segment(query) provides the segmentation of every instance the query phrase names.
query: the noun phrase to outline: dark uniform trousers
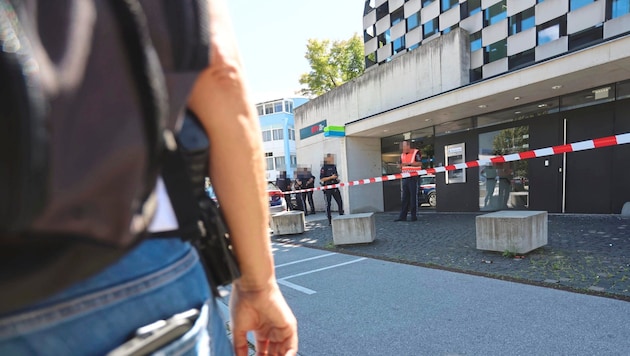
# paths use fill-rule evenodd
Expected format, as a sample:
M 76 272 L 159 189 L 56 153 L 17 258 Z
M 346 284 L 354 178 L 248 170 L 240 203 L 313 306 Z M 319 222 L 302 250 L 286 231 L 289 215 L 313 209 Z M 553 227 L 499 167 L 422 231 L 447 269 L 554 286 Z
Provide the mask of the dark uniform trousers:
M 399 217 L 400 220 L 406 220 L 408 211 L 410 211 L 411 218 L 415 220 L 417 213 L 417 188 L 418 177 L 410 177 L 402 179 L 402 202 L 401 211 Z
M 339 189 L 335 188 L 333 189 L 328 189 L 324 190 L 326 201 L 326 211 L 329 223 L 331 222 L 331 198 L 335 198 L 334 199 L 338 207 L 339 214 L 342 215 L 344 214 L 342 201 L 341 196 Z

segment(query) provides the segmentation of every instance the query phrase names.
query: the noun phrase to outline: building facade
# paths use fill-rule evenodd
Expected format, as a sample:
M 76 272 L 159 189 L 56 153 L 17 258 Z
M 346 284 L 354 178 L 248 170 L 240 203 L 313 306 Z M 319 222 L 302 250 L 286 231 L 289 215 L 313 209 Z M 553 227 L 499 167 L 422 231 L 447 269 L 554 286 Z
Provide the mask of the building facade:
M 296 109 L 296 131 L 318 124 L 345 127 L 345 137 L 326 137 L 322 134 L 296 138 L 297 154 L 301 161 L 320 162 L 324 153 L 336 154 L 343 180 L 366 179 L 396 172 L 400 141 L 408 140 L 423 153 L 424 167 L 439 166 L 630 132 L 630 38 L 630 0 L 513 0 L 424 1 L 376 0 L 366 2 L 363 20 L 367 71 L 362 76 Z M 437 211 L 487 211 L 505 209 L 528 209 L 573 213 L 619 213 L 624 203 L 630 201 L 630 165 L 630 144 L 463 170 L 437 175 Z M 350 187 L 342 190 L 350 212 L 397 210 L 400 204 L 399 181 Z
M 263 142 L 263 149 L 265 153 L 266 169 L 266 177 L 267 181 L 275 181 L 280 172 L 286 172 L 287 176 L 292 178 L 297 165 L 295 138 L 295 133 L 294 116 L 293 112 L 294 108 L 307 102 L 308 100 L 304 98 L 283 98 L 255 104 L 258 113 Z

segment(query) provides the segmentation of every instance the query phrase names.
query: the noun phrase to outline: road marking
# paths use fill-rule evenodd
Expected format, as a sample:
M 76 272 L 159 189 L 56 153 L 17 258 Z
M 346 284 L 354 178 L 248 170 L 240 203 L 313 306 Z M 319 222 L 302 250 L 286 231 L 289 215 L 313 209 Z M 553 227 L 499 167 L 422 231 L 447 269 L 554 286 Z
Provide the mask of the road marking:
M 282 279 L 278 279 L 280 280 L 277 280 L 277 283 L 288 287 L 304 293 L 308 295 L 311 295 L 316 293 L 316 291 L 300 286 Z
M 342 266 L 347 265 L 365 260 L 368 258 L 360 258 L 355 260 L 354 260 L 334 265 L 305 272 L 281 278 L 282 280 L 286 280 L 288 279 L 306 275 L 326 270 Z
M 292 275 L 285 277 L 277 279 L 277 283 L 288 287 L 304 293 L 308 295 L 316 294 L 316 291 L 298 285 L 287 281 L 287 279 L 293 278 L 310 274 L 334 268 L 359 262 L 368 258 L 360 258 L 354 260 L 330 266 L 309 271 Z M 302 261 L 311 260 L 337 254 L 335 253 L 328 254 L 322 255 L 299 261 L 295 261 L 295 263 L 302 262 Z
M 337 253 L 330 253 L 328 254 L 320 255 L 313 257 L 286 263 L 279 265 L 275 266 L 275 268 L 278 268 L 295 264 L 313 260 L 321 258 L 330 256 L 337 255 Z

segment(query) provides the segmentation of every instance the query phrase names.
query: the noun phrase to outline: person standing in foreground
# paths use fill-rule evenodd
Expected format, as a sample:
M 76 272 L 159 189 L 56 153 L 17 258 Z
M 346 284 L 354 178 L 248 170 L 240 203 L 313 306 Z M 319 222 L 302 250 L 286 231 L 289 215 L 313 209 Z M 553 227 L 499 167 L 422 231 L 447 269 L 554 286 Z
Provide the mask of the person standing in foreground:
M 320 171 L 320 183 L 325 186 L 332 185 L 339 183 L 338 174 L 336 166 L 334 163 L 334 156 L 331 154 L 327 154 L 324 160 L 324 164 Z M 324 191 L 326 202 L 326 211 L 329 224 L 330 225 L 332 220 L 331 211 L 331 198 L 334 198 L 338 207 L 339 215 L 344 215 L 342 199 L 338 188 L 334 188 L 330 189 L 325 189 Z
M 261 138 L 256 112 L 248 97 L 241 63 L 225 5 L 222 0 L 208 0 L 210 49 L 210 63 L 200 74 L 173 70 L 168 32 L 164 23 L 165 11 L 162 2 L 140 1 L 167 81 L 172 84 L 169 96 L 172 114 L 181 113 L 186 105 L 200 120 L 212 144 L 209 174 L 230 232 L 234 251 L 239 262 L 241 277 L 233 283 L 230 300 L 233 343 L 231 348 L 225 334 L 225 324 L 220 318 L 198 255 L 189 243 L 175 238 L 155 238 L 144 240 L 107 268 L 60 291 L 37 301 L 0 315 L 0 355 L 34 354 L 39 355 L 103 355 L 124 343 L 141 327 L 194 308 L 201 309 L 192 330 L 157 351 L 167 354 L 202 354 L 231 355 L 233 349 L 238 356 L 248 355 L 247 331 L 254 331 L 257 353 L 267 355 L 296 355 L 298 346 L 297 322 L 281 293 L 275 277 L 273 260 L 268 235 L 268 206 Z M 116 30 L 102 28 L 113 15 L 104 2 L 80 1 L 73 9 L 80 19 L 96 22 L 101 32 L 95 34 L 116 38 Z M 18 273 L 41 262 L 41 256 L 53 256 L 59 246 L 51 244 L 50 250 L 40 255 L 25 253 L 2 261 L 3 274 Z M 174 226 L 163 217 L 175 218 L 162 184 L 157 181 L 158 209 L 149 231 L 169 231 L 156 225 Z M 117 45 L 106 60 L 90 55 L 88 69 L 99 63 L 104 73 L 129 69 L 117 61 L 122 56 Z M 39 28 L 42 33 L 63 21 L 42 10 L 38 20 L 44 20 Z M 253 184 L 244 184 L 233 177 L 248 177 Z M 84 93 L 91 98 L 97 98 L 103 93 L 96 91 Z M 46 6 L 50 1 L 28 2 L 34 6 Z M 77 264 L 83 256 L 76 255 L 76 259 L 61 264 Z M 0 278 L 0 290 L 9 291 L 3 287 Z
M 417 189 L 418 177 L 413 175 L 413 177 L 403 178 L 401 182 L 402 192 L 402 205 L 399 217 L 393 221 L 407 221 L 407 213 L 410 212 L 411 221 L 417 221 Z M 411 149 L 409 141 L 405 140 L 401 145 L 402 152 L 401 155 L 401 162 L 400 166 L 403 173 L 421 169 L 422 164 L 420 151 L 416 149 Z
M 275 277 L 273 256 L 268 235 L 268 198 L 265 181 L 265 170 L 259 124 L 254 106 L 249 100 L 242 67 L 225 5 L 222 1 L 220 6 L 212 6 L 210 22 L 211 50 L 210 67 L 200 75 L 189 100 L 189 106 L 200 118 L 215 149 L 211 149 L 210 168 L 211 178 L 229 227 L 242 276 L 233 283 L 230 302 L 233 342 L 237 355 L 248 354 L 247 331 L 254 331 L 257 352 L 261 354 L 280 355 L 293 355 L 297 353 L 298 341 L 296 320 L 281 293 Z M 244 184 L 232 178 L 247 176 L 254 184 Z M 218 2 L 210 0 L 210 5 Z M 241 162 L 251 162 L 245 166 Z

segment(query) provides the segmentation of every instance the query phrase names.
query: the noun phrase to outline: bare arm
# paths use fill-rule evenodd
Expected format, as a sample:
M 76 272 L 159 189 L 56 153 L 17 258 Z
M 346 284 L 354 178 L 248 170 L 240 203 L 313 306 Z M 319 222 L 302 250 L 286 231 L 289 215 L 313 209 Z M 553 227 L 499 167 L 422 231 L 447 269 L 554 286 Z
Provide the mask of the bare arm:
M 247 354 L 246 331 L 255 330 L 258 350 L 269 349 L 271 354 L 278 352 L 291 354 L 297 351 L 297 335 L 295 318 L 281 295 L 276 282 L 268 232 L 268 199 L 266 191 L 264 161 L 258 120 L 253 106 L 248 99 L 248 94 L 244 85 L 243 71 L 225 6 L 221 1 L 211 0 L 209 4 L 211 29 L 211 65 L 199 76 L 189 99 L 189 107 L 200 119 L 210 139 L 210 177 L 230 230 L 242 277 L 234 283 L 232 294 L 232 316 L 234 343 L 238 355 Z M 239 178 L 246 177 L 252 184 L 243 185 Z

